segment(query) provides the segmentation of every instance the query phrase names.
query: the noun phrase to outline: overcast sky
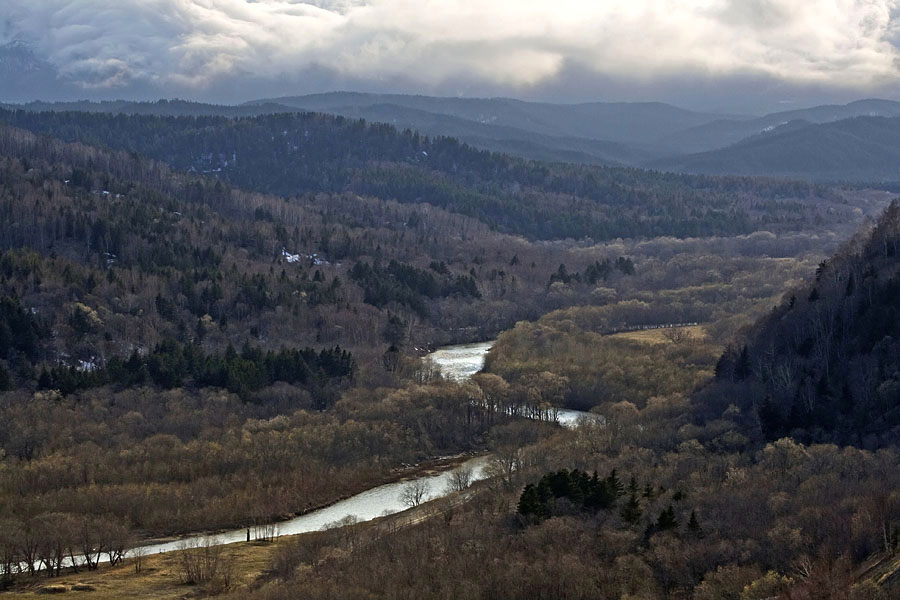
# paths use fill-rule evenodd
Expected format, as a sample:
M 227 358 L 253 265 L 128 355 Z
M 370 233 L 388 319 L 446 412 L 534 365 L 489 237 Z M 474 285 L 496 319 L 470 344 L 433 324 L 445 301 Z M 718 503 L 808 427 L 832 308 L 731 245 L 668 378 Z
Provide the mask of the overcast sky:
M 469 96 L 501 95 L 561 101 L 606 100 L 664 100 L 688 107 L 740 111 L 878 96 L 897 99 L 900 88 L 900 0 L 110 0 L 1 0 L 0 5 L 0 42 L 26 41 L 64 76 L 76 82 L 85 97 L 183 97 L 208 101 L 233 102 L 268 96 L 344 89 Z

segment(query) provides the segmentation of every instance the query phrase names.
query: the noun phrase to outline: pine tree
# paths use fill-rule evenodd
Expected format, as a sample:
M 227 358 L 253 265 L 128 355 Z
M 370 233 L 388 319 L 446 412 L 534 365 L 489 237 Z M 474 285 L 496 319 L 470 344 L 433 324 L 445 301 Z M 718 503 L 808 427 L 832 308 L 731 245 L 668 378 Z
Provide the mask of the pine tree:
M 621 517 L 627 522 L 633 525 L 638 523 L 642 514 L 639 501 L 636 494 L 632 494 L 629 499 L 623 507 L 621 511 Z
M 628 492 L 633 495 L 638 493 L 639 490 L 637 482 L 634 476 L 629 479 Z
M 696 511 L 692 510 L 687 527 L 688 531 L 693 535 L 699 537 L 703 537 L 703 531 L 701 525 L 700 525 L 696 515 Z
M 517 507 L 518 513 L 528 517 L 540 517 L 546 514 L 546 508 L 542 502 L 537 489 L 533 484 L 527 484 L 520 497 Z
M 747 346 L 744 345 L 738 357 L 734 372 L 734 378 L 737 380 L 743 380 L 750 376 L 751 372 L 751 368 L 749 354 Z
M 616 499 L 616 494 L 609 486 L 606 480 L 600 480 L 595 471 L 588 483 L 588 491 L 584 502 L 586 507 L 596 509 L 608 509 L 614 506 Z
M 625 492 L 624 486 L 618 477 L 616 469 L 613 469 L 610 473 L 606 480 L 607 485 L 610 489 L 614 491 L 616 496 L 623 496 Z
M 675 515 L 673 506 L 670 504 L 665 510 L 661 511 L 656 523 L 656 527 L 658 531 L 664 531 L 672 529 L 677 529 L 679 524 Z

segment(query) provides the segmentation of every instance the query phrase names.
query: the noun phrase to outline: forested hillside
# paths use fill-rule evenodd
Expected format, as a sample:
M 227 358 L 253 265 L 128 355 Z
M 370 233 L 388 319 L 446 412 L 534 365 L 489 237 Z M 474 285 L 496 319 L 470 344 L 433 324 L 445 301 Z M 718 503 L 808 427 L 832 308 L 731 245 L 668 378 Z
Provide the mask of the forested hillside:
M 567 250 L 539 251 L 523 241 L 493 233 L 476 221 L 436 209 L 360 198 L 351 194 L 317 195 L 289 200 L 240 191 L 223 182 L 170 171 L 167 166 L 128 154 L 59 142 L 7 127 L 0 129 L 0 500 L 0 556 L 5 584 L 14 560 L 59 571 L 50 545 L 76 546 L 75 532 L 89 536 L 85 544 L 124 549 L 134 534 L 161 534 L 265 521 L 327 503 L 397 476 L 395 469 L 431 457 L 482 448 L 490 425 L 459 390 L 438 381 L 415 360 L 415 344 L 476 335 L 548 300 L 547 284 Z M 526 289 L 526 303 L 502 298 Z M 626 275 L 617 271 L 604 275 L 610 283 Z
M 248 343 L 276 351 L 280 346 L 339 345 L 375 354 L 386 346 L 420 345 L 449 338 L 483 336 L 534 312 L 547 302 L 551 277 L 565 261 L 577 272 L 589 258 L 572 259 L 563 247 L 546 251 L 492 232 L 478 222 L 435 209 L 364 199 L 351 194 L 309 195 L 291 201 L 239 191 L 223 183 L 193 175 L 174 175 L 164 166 L 127 155 L 40 139 L 26 132 L 4 129 L 0 134 L 3 186 L 0 196 L 4 317 L 3 355 L 24 379 L 40 377 L 21 365 L 62 364 L 94 373 L 100 379 L 61 386 L 83 387 L 105 382 L 110 375 L 100 370 L 110 359 L 149 351 L 168 338 L 189 341 L 219 352 Z M 626 275 L 611 267 L 584 283 L 584 287 Z M 590 262 L 615 260 L 616 256 L 592 256 Z
M 733 388 L 745 407 L 755 409 L 762 431 L 769 440 L 788 435 L 800 440 L 832 440 L 846 444 L 874 446 L 896 443 L 900 426 L 900 365 L 898 361 L 900 330 L 898 315 L 898 245 L 900 241 L 900 203 L 894 201 L 870 232 L 860 235 L 819 266 L 812 281 L 785 294 L 784 301 L 748 332 L 745 345 L 732 347 L 722 357 L 716 369 L 721 386 Z
M 771 131 L 791 122 L 800 122 L 811 124 L 830 123 L 860 117 L 900 117 L 900 103 L 891 100 L 865 99 L 842 105 L 824 105 L 777 112 L 754 118 L 731 118 L 719 119 L 680 131 L 665 137 L 663 143 L 677 149 L 682 154 L 705 152 L 726 147 L 755 136 Z
M 841 200 L 833 191 L 803 183 L 743 178 L 711 178 L 644 171 L 534 162 L 474 149 L 451 138 L 428 138 L 409 131 L 399 132 L 390 126 L 315 114 L 279 114 L 233 119 L 222 117 L 168 117 L 72 113 L 0 112 L 0 121 L 68 141 L 95 144 L 138 153 L 165 162 L 174 170 L 206 173 L 246 189 L 288 196 L 321 192 L 334 194 L 350 192 L 408 204 L 423 202 L 478 219 L 495 230 L 538 239 L 588 238 L 602 240 L 624 237 L 735 235 L 762 229 L 800 230 Z
M 591 527 L 618 541 L 602 564 L 616 579 L 634 564 L 643 575 L 645 595 L 698 589 L 720 566 L 748 585 L 799 555 L 792 545 L 762 527 L 768 512 L 746 527 L 728 517 L 761 498 L 738 493 L 716 496 L 717 474 L 680 488 L 693 468 L 722 475 L 760 449 L 753 410 L 721 405 L 742 397 L 730 388 L 710 402 L 688 400 L 695 387 L 710 375 L 723 340 L 811 270 L 864 216 L 881 211 L 885 195 L 766 180 L 701 178 L 531 162 L 473 150 L 450 139 L 431 140 L 387 127 L 316 115 L 282 115 L 232 119 L 5 113 L 64 133 L 71 144 L 10 126 L 0 127 L 0 418 L 0 559 L 7 576 L 22 563 L 58 576 L 65 555 L 92 556 L 100 546 L 118 556 L 141 537 L 265 523 L 314 508 L 420 470 L 412 464 L 466 452 L 490 452 L 491 478 L 457 522 L 472 524 L 435 540 L 461 535 L 483 550 L 471 555 L 494 565 L 498 548 L 540 573 L 560 573 L 535 546 L 533 535 L 558 543 L 555 526 L 574 533 Z M 445 381 L 417 358 L 428 345 L 490 338 L 505 329 L 487 365 L 491 371 L 460 385 Z M 542 477 L 570 470 L 633 473 L 644 495 L 590 500 L 563 494 L 549 498 Z M 551 414 L 562 405 L 600 411 L 604 419 L 573 433 L 514 415 Z M 391 571 L 347 553 L 306 579 L 325 595 L 345 567 Z M 609 337 L 616 331 L 697 321 L 706 325 L 687 334 Z M 845 505 L 856 510 L 882 463 L 867 455 L 858 461 L 867 472 Z M 892 543 L 873 538 L 874 521 L 854 537 L 854 561 Z M 781 455 L 780 445 L 746 470 L 745 478 L 764 482 Z M 298 560 L 288 549 L 268 571 L 291 583 Z M 351 585 L 389 596 L 401 578 L 372 578 Z M 558 239 L 575 227 L 604 236 L 634 234 L 630 239 Z M 578 582 L 585 598 L 599 587 L 624 593 L 640 585 Z M 784 527 L 795 525 L 806 504 L 801 495 L 781 516 Z M 752 549 L 711 558 L 704 540 Z M 514 516 L 522 485 L 532 482 L 537 501 Z M 682 547 L 697 555 L 676 577 L 663 563 L 683 565 Z M 767 491 L 796 496 L 793 475 Z M 356 550 L 348 527 L 333 556 Z M 488 590 L 500 574 L 494 569 L 472 584 Z M 526 589 L 553 597 L 539 576 Z M 425 529 L 399 534 L 394 540 L 417 540 Z M 598 551 L 604 546 L 583 539 L 580 547 Z M 454 522 L 452 509 L 434 521 Z M 401 548 L 404 564 L 418 564 Z
M 759 175 L 800 178 L 811 181 L 835 181 L 891 183 L 900 178 L 896 166 L 900 157 L 900 118 L 862 116 L 821 124 L 800 121 L 784 122 L 728 147 L 707 152 L 651 162 L 653 167 L 691 173 L 746 175 Z

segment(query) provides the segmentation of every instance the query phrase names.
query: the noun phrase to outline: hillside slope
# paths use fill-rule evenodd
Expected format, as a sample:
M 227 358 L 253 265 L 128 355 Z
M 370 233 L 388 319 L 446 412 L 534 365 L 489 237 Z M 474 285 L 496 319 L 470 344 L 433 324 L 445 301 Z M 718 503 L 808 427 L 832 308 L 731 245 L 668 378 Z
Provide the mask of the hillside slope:
M 657 102 L 596 102 L 573 104 L 560 104 L 529 102 L 507 98 L 449 98 L 422 96 L 366 94 L 343 92 L 269 99 L 252 103 L 277 103 L 305 110 L 335 112 L 352 108 L 359 110 L 378 105 L 388 104 L 497 126 L 510 127 L 538 134 L 559 137 L 576 137 L 638 145 L 655 143 L 660 137 L 722 118 L 722 115 L 696 112 Z
M 318 114 L 277 114 L 231 119 L 223 117 L 162 117 L 141 115 L 0 111 L 0 121 L 68 141 L 99 145 L 138 153 L 167 163 L 173 170 L 203 173 L 249 190 L 288 196 L 319 193 L 352 193 L 410 204 L 423 202 L 480 220 L 497 231 L 539 239 L 589 238 L 604 240 L 626 237 L 734 235 L 762 228 L 768 230 L 801 229 L 818 216 L 830 220 L 829 207 L 843 202 L 833 191 L 804 183 L 742 178 L 715 178 L 654 173 L 649 171 L 534 162 L 475 149 L 452 138 L 427 138 L 409 131 L 401 132 L 390 126 Z
M 813 280 L 785 295 L 785 300 L 748 332 L 744 345 L 727 350 L 717 365 L 717 387 L 702 393 L 705 398 L 723 397 L 722 392 L 756 415 L 761 432 L 768 440 L 788 435 L 804 441 L 829 441 L 874 447 L 900 441 L 900 259 L 900 201 L 893 202 L 871 231 L 847 243 L 836 256 L 820 264 Z
M 682 153 L 698 153 L 726 147 L 745 139 L 765 133 L 793 121 L 803 121 L 817 124 L 833 122 L 863 116 L 872 116 L 893 117 L 900 116 L 900 102 L 877 99 L 863 99 L 843 105 L 825 105 L 768 114 L 757 118 L 719 119 L 664 136 L 660 139 L 661 143 Z
M 806 124 L 793 122 L 719 150 L 652 162 L 651 167 L 689 173 L 755 175 L 787 177 L 818 181 L 894 182 L 900 178 L 900 118 L 872 117 L 857 117 L 824 124 Z

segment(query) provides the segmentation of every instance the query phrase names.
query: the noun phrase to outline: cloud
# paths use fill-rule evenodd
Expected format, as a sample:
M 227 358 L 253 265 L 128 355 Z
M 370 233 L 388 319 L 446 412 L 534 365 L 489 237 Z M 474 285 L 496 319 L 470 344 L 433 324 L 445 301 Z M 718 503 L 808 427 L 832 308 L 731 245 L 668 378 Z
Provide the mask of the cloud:
M 748 77 L 840 89 L 873 89 L 900 81 L 900 56 L 896 44 L 900 38 L 900 0 L 478 0 L 116 0 L 6 0 L 0 12 L 1 37 L 30 41 L 40 55 L 86 89 L 117 91 L 139 86 L 202 97 L 215 89 L 300 84 L 313 73 L 329 73 L 331 81 L 367 82 L 376 87 L 399 81 L 422 90 L 445 89 L 448 84 L 476 89 L 528 90 L 548 85 L 573 68 L 588 75 L 643 84 L 657 80 Z

